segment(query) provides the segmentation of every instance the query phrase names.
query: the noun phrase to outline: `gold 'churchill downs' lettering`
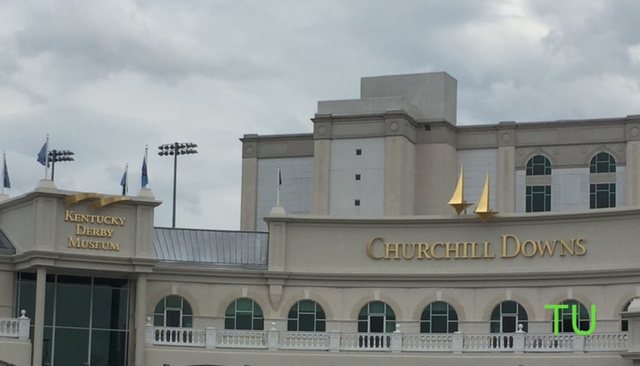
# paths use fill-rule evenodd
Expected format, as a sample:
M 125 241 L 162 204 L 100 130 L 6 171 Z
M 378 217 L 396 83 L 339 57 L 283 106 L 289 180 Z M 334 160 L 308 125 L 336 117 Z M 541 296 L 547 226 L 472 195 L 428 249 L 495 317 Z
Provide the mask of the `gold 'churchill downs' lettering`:
M 108 241 L 114 237 L 115 229 L 125 226 L 126 217 L 122 217 L 105 215 L 97 215 L 76 213 L 72 210 L 65 210 L 65 216 L 64 221 L 75 223 L 75 237 L 69 235 L 67 246 L 68 248 L 81 249 L 89 249 L 107 251 L 120 251 L 120 243 Z
M 387 242 L 381 237 L 375 237 L 368 242 L 366 249 L 367 255 L 374 260 L 414 260 L 489 259 L 497 258 L 496 254 L 492 251 L 491 242 L 487 241 L 475 242 L 468 241 L 462 242 L 444 242 L 440 241 L 431 243 L 423 242 L 408 243 L 398 242 Z M 582 238 L 568 239 L 529 239 L 523 240 L 513 235 L 501 235 L 502 251 L 500 258 L 510 259 L 520 256 L 528 258 L 538 257 L 569 256 L 584 256 L 587 252 L 586 239 Z

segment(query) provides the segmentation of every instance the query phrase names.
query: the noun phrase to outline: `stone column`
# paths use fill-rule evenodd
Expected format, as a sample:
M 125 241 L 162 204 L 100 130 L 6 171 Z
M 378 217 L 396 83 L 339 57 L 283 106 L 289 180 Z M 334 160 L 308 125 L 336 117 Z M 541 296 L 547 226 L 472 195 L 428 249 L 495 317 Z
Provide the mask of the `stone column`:
M 47 273 L 46 268 L 37 268 L 36 291 L 35 307 L 34 322 L 33 354 L 32 365 L 35 366 L 41 366 L 42 364 L 43 345 L 44 325 L 45 301 L 46 279 L 46 275 Z
M 511 213 L 515 212 L 515 146 L 515 122 L 500 122 L 497 133 L 498 135 L 498 158 L 497 165 L 498 173 L 496 178 L 498 190 L 497 194 L 497 211 L 503 213 Z
M 135 359 L 134 366 L 144 366 L 146 324 L 146 308 L 147 276 L 143 274 L 138 277 L 136 284 L 135 325 Z

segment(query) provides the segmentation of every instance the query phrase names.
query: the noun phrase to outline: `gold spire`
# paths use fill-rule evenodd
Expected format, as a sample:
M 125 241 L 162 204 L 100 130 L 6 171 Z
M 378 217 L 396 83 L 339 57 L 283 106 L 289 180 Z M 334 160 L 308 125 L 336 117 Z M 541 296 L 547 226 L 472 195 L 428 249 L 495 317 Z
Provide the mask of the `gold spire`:
M 69 206 L 78 202 L 89 199 L 95 199 L 100 198 L 103 196 L 101 194 L 95 193 L 79 193 L 65 197 L 65 206 Z
M 462 164 L 461 166 L 460 174 L 457 186 L 451 199 L 448 204 L 455 209 L 458 215 L 460 215 L 462 211 L 469 207 L 473 205 L 473 203 L 467 203 L 464 199 L 464 169 Z
M 479 202 L 474 212 L 477 215 L 482 219 L 483 223 L 485 223 L 493 216 L 499 212 L 491 211 L 489 206 L 490 198 L 489 189 L 490 183 L 490 179 L 489 172 L 487 172 L 486 182 Z
M 115 203 L 125 201 L 130 201 L 130 198 L 122 196 L 110 196 L 112 197 L 108 197 L 102 198 L 92 203 L 91 206 L 92 211 L 94 211 L 105 206 Z

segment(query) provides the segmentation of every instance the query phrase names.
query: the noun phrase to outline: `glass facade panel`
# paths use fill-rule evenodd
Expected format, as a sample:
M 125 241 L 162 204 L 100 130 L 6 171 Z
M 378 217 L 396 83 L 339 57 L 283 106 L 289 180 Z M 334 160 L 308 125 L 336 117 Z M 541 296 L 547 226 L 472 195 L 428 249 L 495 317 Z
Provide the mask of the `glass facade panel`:
M 67 365 L 85 365 L 89 360 L 89 329 L 54 328 L 54 340 L 53 355 L 54 365 L 58 366 Z
M 55 324 L 57 326 L 81 327 L 85 328 L 89 327 L 91 296 L 91 287 L 86 285 L 81 285 L 66 283 L 58 283 L 56 289 Z
M 616 207 L 616 183 L 605 183 L 603 184 L 590 184 L 590 208 L 603 208 Z
M 91 334 L 91 352 L 90 365 L 108 366 L 117 366 L 126 364 L 127 350 L 127 336 L 126 332 L 120 331 L 93 330 Z
M 51 274 L 46 276 L 45 299 L 45 323 L 43 341 L 43 364 L 53 366 L 80 365 L 127 366 L 127 359 L 129 296 L 129 282 L 125 280 L 99 279 L 88 277 L 60 276 Z M 17 277 L 17 309 L 35 309 L 35 275 L 19 273 Z M 34 335 L 32 327 L 31 337 Z
M 528 316 L 526 310 L 518 303 L 514 301 L 504 301 L 497 305 L 492 312 L 491 316 L 490 333 L 508 333 L 517 331 L 520 324 L 523 324 L 523 329 L 526 333 L 528 330 Z

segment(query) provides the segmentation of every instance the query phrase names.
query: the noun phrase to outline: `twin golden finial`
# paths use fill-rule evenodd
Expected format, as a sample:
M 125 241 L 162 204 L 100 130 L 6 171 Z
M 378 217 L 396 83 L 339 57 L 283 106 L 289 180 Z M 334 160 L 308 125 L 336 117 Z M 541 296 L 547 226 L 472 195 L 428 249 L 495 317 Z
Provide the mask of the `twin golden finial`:
M 460 175 L 456 189 L 451 199 L 448 204 L 455 209 L 458 215 L 459 215 L 469 207 L 473 205 L 473 203 L 469 203 L 464 200 L 464 169 L 462 165 L 461 168 Z M 482 219 L 483 223 L 485 223 L 492 217 L 498 213 L 491 210 L 489 203 L 489 193 L 490 177 L 488 172 L 485 183 L 485 185 L 480 200 L 474 212 L 477 215 Z

